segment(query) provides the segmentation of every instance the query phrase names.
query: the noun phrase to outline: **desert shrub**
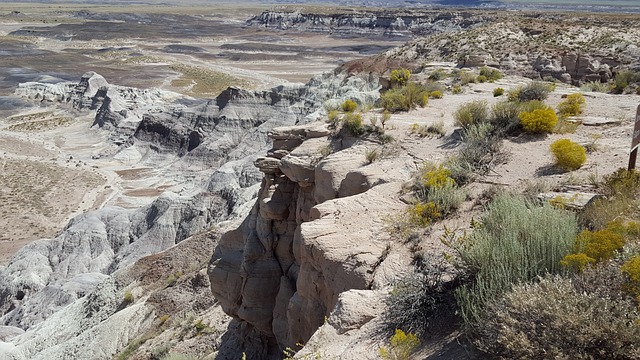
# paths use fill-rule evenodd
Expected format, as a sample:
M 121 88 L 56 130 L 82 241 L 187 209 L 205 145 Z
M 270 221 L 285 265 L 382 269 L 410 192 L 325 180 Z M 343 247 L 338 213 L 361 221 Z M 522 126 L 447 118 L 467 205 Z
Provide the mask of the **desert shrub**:
M 575 272 L 580 272 L 584 270 L 588 266 L 595 264 L 596 260 L 583 253 L 578 253 L 576 254 L 569 254 L 564 257 L 560 263 L 563 267 Z
M 490 123 L 482 123 L 477 125 L 473 125 L 463 131 L 463 142 L 459 150 L 457 155 L 449 159 L 447 167 L 451 172 L 451 176 L 459 185 L 468 183 L 474 178 L 475 174 L 486 174 L 495 163 L 499 162 L 503 159 L 502 146 L 502 140 Z
M 620 296 L 611 290 L 612 284 L 605 284 L 598 289 L 593 289 L 593 278 L 587 289 L 580 287 L 581 282 L 558 276 L 547 276 L 537 283 L 524 284 L 516 286 L 502 298 L 491 302 L 487 311 L 491 316 L 486 317 L 480 324 L 476 343 L 480 349 L 501 358 L 510 359 L 575 359 L 579 360 L 602 359 L 636 359 L 640 357 L 640 315 L 633 300 Z M 611 276 L 616 276 L 617 269 L 613 269 Z M 585 273 L 592 272 L 589 268 Z
M 626 287 L 629 292 L 633 295 L 637 296 L 640 292 L 640 256 L 637 255 L 632 257 L 628 260 L 621 266 L 621 270 L 624 275 L 628 278 L 628 282 Z
M 528 112 L 524 111 L 519 114 L 520 123 L 525 132 L 532 133 L 549 133 L 553 131 L 557 124 L 558 120 L 557 116 L 554 110 L 550 108 L 545 109 L 539 109 Z
M 623 70 L 615 74 L 613 87 L 611 88 L 611 92 L 615 94 L 622 94 L 629 85 L 636 82 L 640 82 L 640 73 L 635 72 L 630 70 Z
M 457 186 L 452 181 L 443 186 L 430 189 L 426 199 L 429 203 L 433 203 L 441 217 L 446 217 L 453 213 L 459 208 L 466 198 L 467 194 L 465 190 Z
M 406 86 L 398 87 L 388 90 L 381 95 L 381 105 L 385 111 L 394 112 L 414 110 L 417 106 L 425 107 L 428 103 L 429 94 L 422 85 L 415 83 L 408 83 Z
M 488 121 L 488 113 L 487 102 L 482 100 L 477 100 L 462 105 L 458 108 L 454 114 L 455 124 L 464 128 L 466 128 L 471 125 L 483 123 Z
M 498 298 L 517 284 L 534 280 L 539 276 L 549 273 L 558 273 L 561 269 L 560 260 L 571 251 L 577 231 L 577 221 L 574 214 L 567 211 L 555 208 L 547 204 L 540 205 L 522 198 L 503 194 L 489 204 L 477 227 L 460 245 L 455 247 L 461 264 L 470 275 L 472 281 L 456 289 L 456 295 L 463 319 L 470 330 L 482 323 L 487 314 L 487 306 L 490 301 Z
M 460 71 L 457 76 L 459 81 L 461 85 L 466 85 L 470 83 L 474 83 L 478 80 L 475 74 L 471 72 L 465 71 Z
M 484 76 L 488 81 L 492 82 L 501 79 L 503 75 L 502 74 L 499 70 L 485 66 L 483 66 L 480 70 L 479 72 L 480 76 Z
M 428 79 L 434 81 L 436 81 L 444 79 L 450 75 L 443 69 L 439 69 L 441 68 L 437 69 L 436 69 L 429 74 Z
M 128 304 L 133 302 L 134 298 L 132 293 L 131 290 L 126 290 L 123 296 L 123 302 L 128 303 Z
M 459 85 L 454 85 L 452 88 L 452 94 L 459 94 L 463 93 L 463 90 L 461 86 Z
M 517 103 L 518 107 L 519 107 L 521 112 L 532 112 L 536 110 L 539 110 L 552 109 L 542 101 L 536 100 L 530 100 L 532 101 L 518 102 Z
M 440 99 L 444 96 L 443 95 L 442 91 L 438 90 L 434 90 L 429 93 L 429 97 L 432 98 L 436 99 Z
M 493 105 L 491 109 L 492 114 L 491 121 L 497 129 L 500 129 L 507 133 L 512 132 L 520 126 L 519 114 L 521 111 L 520 103 L 505 101 L 501 101 Z
M 599 82 L 601 81 L 592 81 L 582 85 L 580 88 L 580 91 L 585 92 L 600 92 L 604 93 L 608 92 L 611 88 L 610 84 Z
M 368 164 L 370 164 L 374 162 L 378 158 L 380 154 L 377 150 L 378 149 L 370 149 L 365 152 L 365 158 Z
M 524 102 L 533 100 L 544 101 L 549 95 L 553 88 L 550 84 L 543 82 L 538 81 L 534 81 L 527 84 L 528 85 L 521 86 L 509 92 L 509 99 L 513 101 L 519 101 Z
M 487 77 L 483 75 L 479 75 L 476 79 L 477 82 L 480 83 L 484 83 L 488 81 L 488 78 Z
M 629 170 L 621 168 L 609 175 L 604 177 L 602 187 L 606 194 L 610 196 L 617 196 L 626 197 L 634 199 L 640 195 L 638 190 L 640 189 L 640 172 L 636 170 Z
M 390 75 L 390 79 L 392 86 L 403 86 L 407 84 L 411 76 L 411 72 L 407 69 L 402 68 L 400 69 L 396 69 L 391 71 Z
M 343 127 L 347 129 L 350 134 L 354 136 L 358 136 L 363 135 L 365 131 L 362 118 L 360 114 L 350 113 L 346 113 L 342 119 Z
M 493 95 L 494 97 L 498 97 L 504 95 L 504 89 L 499 87 L 493 90 Z
M 586 102 L 582 94 L 580 93 L 575 93 L 567 96 L 565 100 L 559 103 L 558 107 L 558 111 L 562 117 L 575 116 L 580 115 L 583 113 Z
M 586 151 L 584 147 L 568 139 L 560 139 L 550 144 L 550 149 L 555 159 L 555 165 L 566 170 L 575 170 L 580 168 L 586 161 Z
M 328 114 L 328 122 L 333 125 L 336 125 L 340 120 L 340 113 L 337 111 L 339 110 L 330 110 Z
M 457 284 L 450 265 L 442 258 L 437 259 L 433 255 L 418 267 L 417 271 L 400 279 L 385 301 L 387 305 L 384 315 L 385 324 L 391 329 L 396 329 L 400 327 L 419 336 L 423 336 L 427 331 L 435 318 L 455 308 L 455 298 L 453 294 L 453 290 Z
M 410 333 L 406 334 L 401 329 L 396 329 L 395 334 L 390 338 L 390 347 L 382 347 L 379 349 L 379 353 L 382 359 L 387 360 L 409 360 L 411 355 L 421 343 L 418 337 Z
M 442 165 L 443 164 L 436 165 L 432 163 L 425 163 L 421 170 L 419 179 L 420 181 L 420 186 L 428 190 L 436 188 L 442 188 L 450 184 L 455 184 L 455 181 L 450 177 L 451 171 Z
M 414 205 L 410 207 L 408 211 L 409 219 L 411 223 L 416 225 L 425 227 L 431 225 L 435 221 L 439 220 L 442 216 L 437 207 L 435 203 L 431 202 L 419 202 Z
M 348 99 L 349 100 L 344 100 L 346 101 L 342 103 L 341 107 L 343 111 L 349 113 L 354 112 L 357 108 L 358 106 L 356 102 Z
M 597 231 L 583 230 L 576 239 L 574 247 L 575 253 L 582 253 L 593 259 L 596 263 L 604 260 L 608 260 L 612 258 L 616 252 L 622 249 L 625 243 L 625 239 L 619 234 L 607 229 L 603 229 Z

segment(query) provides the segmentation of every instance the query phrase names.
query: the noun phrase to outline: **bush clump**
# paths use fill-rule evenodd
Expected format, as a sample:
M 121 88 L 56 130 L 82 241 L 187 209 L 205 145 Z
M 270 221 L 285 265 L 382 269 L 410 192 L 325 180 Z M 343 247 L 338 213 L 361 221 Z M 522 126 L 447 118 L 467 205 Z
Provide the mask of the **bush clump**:
M 480 76 L 484 76 L 489 82 L 493 82 L 502 78 L 502 74 L 499 70 L 485 66 L 481 67 L 483 68 L 480 68 L 480 73 L 479 71 Z
M 358 106 L 356 102 L 348 99 L 343 103 L 342 103 L 341 107 L 344 112 L 349 113 L 354 112 L 357 108 Z
M 454 114 L 455 124 L 464 128 L 467 128 L 472 125 L 483 123 L 488 121 L 488 117 L 489 113 L 488 111 L 487 102 L 483 100 L 477 100 L 462 105 L 458 108 Z
M 410 333 L 406 334 L 401 329 L 396 329 L 394 334 L 390 339 L 390 347 L 382 347 L 379 349 L 379 353 L 382 359 L 387 360 L 409 360 L 412 354 L 420 344 L 420 341 L 416 335 Z
M 342 120 L 343 127 L 347 129 L 351 135 L 356 136 L 364 135 L 365 129 L 363 125 L 363 121 L 361 115 L 350 112 L 345 114 Z
M 554 110 L 550 108 L 544 109 L 537 109 L 530 112 L 524 111 L 519 114 L 520 123 L 525 132 L 532 133 L 551 133 L 558 123 L 558 119 Z
M 537 283 L 519 285 L 503 297 L 491 303 L 487 311 L 492 315 L 481 322 L 479 328 L 479 339 L 475 342 L 481 350 L 506 359 L 573 359 L 580 360 L 603 359 L 637 359 L 640 355 L 640 316 L 638 308 L 633 300 L 616 293 L 615 283 L 608 282 L 595 288 L 593 284 L 589 284 L 587 288 L 580 286 L 584 281 L 557 276 L 547 276 Z M 590 276 L 603 277 L 597 281 L 619 278 L 619 269 L 613 268 Z M 602 276 L 602 272 L 610 272 L 607 277 Z M 584 273 L 595 272 L 597 270 L 588 270 Z
M 498 87 L 493 90 L 493 95 L 494 97 L 498 97 L 504 95 L 505 90 L 502 88 Z
M 542 101 L 546 100 L 550 93 L 553 89 L 553 86 L 547 83 L 539 81 L 534 81 L 527 84 L 528 85 L 521 86 L 509 92 L 509 99 L 512 101 L 517 101 L 524 102 L 534 100 Z
M 558 111 L 562 117 L 574 116 L 581 115 L 584 111 L 585 106 L 586 102 L 583 95 L 580 93 L 575 93 L 567 96 L 565 100 L 559 103 L 558 107 Z
M 630 70 L 622 70 L 615 75 L 613 88 L 611 88 L 611 92 L 615 94 L 620 94 L 624 93 L 629 86 L 630 85 L 640 81 L 640 73 L 635 72 Z
M 425 107 L 428 103 L 429 93 L 422 85 L 415 83 L 408 83 L 407 85 L 398 87 L 388 90 L 381 95 L 381 105 L 385 111 L 394 112 L 414 110 L 417 106 Z
M 402 68 L 400 69 L 396 69 L 391 71 L 390 75 L 390 79 L 392 86 L 405 86 L 408 82 L 411 76 L 411 72 L 407 69 Z
M 560 261 L 572 250 L 578 227 L 576 218 L 573 213 L 545 204 L 541 206 L 523 198 L 510 195 L 502 195 L 491 202 L 475 230 L 465 239 L 461 240 L 460 244 L 454 247 L 459 257 L 461 266 L 466 269 L 472 281 L 456 289 L 456 295 L 463 319 L 470 330 L 474 331 L 477 326 L 493 315 L 487 308 L 490 301 L 498 298 L 517 284 L 531 281 L 548 273 L 557 273 L 561 271 Z
M 568 139 L 560 139 L 550 144 L 550 149 L 555 159 L 555 165 L 565 170 L 570 171 L 579 169 L 586 161 L 586 151 L 584 147 Z

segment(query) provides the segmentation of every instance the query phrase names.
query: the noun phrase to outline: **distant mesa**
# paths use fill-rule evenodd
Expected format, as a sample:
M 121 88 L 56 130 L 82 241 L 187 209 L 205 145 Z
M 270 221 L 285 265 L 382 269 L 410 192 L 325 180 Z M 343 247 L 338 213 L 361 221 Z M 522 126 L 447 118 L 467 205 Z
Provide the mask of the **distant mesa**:
M 171 53 L 187 54 L 192 53 L 201 53 L 206 52 L 206 50 L 202 48 L 198 47 L 185 45 L 172 44 L 164 47 L 163 50 L 164 52 Z

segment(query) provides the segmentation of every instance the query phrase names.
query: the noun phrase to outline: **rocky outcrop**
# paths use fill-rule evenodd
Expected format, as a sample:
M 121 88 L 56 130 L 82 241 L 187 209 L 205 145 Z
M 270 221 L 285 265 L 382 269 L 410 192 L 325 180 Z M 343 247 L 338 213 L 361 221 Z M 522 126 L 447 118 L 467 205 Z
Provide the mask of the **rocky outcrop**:
M 412 159 L 401 157 L 369 165 L 364 160 L 365 145 L 347 137 L 337 140 L 331 137 L 325 125 L 310 125 L 297 127 L 277 128 L 270 135 L 273 139 L 273 147 L 266 157 L 258 158 L 255 164 L 264 174 L 258 198 L 251 212 L 239 228 L 224 234 L 212 258 L 209 268 L 212 290 L 225 312 L 255 329 L 266 339 L 275 339 L 282 349 L 306 342 L 338 303 L 339 294 L 351 289 L 373 289 L 389 284 L 382 271 L 389 248 L 389 234 L 384 231 L 383 216 L 401 211 L 405 205 L 397 199 L 402 181 L 408 179 L 415 166 Z M 332 141 L 341 150 L 322 159 L 321 150 Z
M 41 322 L 64 307 L 91 292 L 95 286 L 103 281 L 106 275 L 131 264 L 142 257 L 159 252 L 180 242 L 186 238 L 205 229 L 213 222 L 224 217 L 227 211 L 225 200 L 213 194 L 199 196 L 191 198 L 181 198 L 174 194 L 166 193 L 144 209 L 128 210 L 111 207 L 82 215 L 73 219 L 58 237 L 50 240 L 40 240 L 24 246 L 0 272 L 0 309 L 3 315 L 0 319 L 0 323 L 27 329 Z
M 112 359 L 133 340 L 140 339 L 139 345 L 146 343 L 138 352 L 148 358 L 154 349 L 163 347 L 169 352 L 177 339 L 188 341 L 200 351 L 199 355 L 214 353 L 223 341 L 214 334 L 201 333 L 191 330 L 194 325 L 185 319 L 197 316 L 208 324 L 216 322 L 216 326 L 225 327 L 229 323 L 210 296 L 208 279 L 201 270 L 209 258 L 207 250 L 216 245 L 220 234 L 213 232 L 206 232 L 190 238 L 165 251 L 145 257 L 99 281 L 86 290 L 86 294 L 58 311 L 36 326 L 26 332 L 12 327 L 0 327 L 0 351 L 0 358 L 10 360 L 47 360 L 54 359 L 103 360 Z M 178 274 L 171 284 L 167 285 L 168 274 Z
M 420 35 L 427 35 L 435 33 L 456 31 L 473 26 L 486 21 L 484 16 L 466 12 L 448 12 L 421 10 L 408 11 L 365 11 L 337 12 L 329 14 L 324 14 L 296 11 L 285 11 L 269 10 L 249 19 L 247 23 L 253 26 L 259 26 L 281 30 L 331 33 L 340 36 L 375 36 L 410 37 Z

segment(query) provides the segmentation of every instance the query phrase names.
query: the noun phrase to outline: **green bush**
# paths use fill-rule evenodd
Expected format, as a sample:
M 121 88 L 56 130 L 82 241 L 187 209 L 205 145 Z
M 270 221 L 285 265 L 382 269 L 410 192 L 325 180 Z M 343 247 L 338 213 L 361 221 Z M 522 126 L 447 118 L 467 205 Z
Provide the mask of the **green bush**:
M 480 83 L 484 83 L 488 81 L 488 78 L 487 77 L 483 75 L 479 75 L 476 79 L 477 82 Z
M 134 300 L 133 294 L 132 294 L 131 290 L 126 290 L 123 297 L 123 301 L 128 304 L 133 302 Z
M 452 94 L 459 94 L 463 93 L 463 90 L 461 86 L 459 85 L 454 85 L 452 88 Z
M 476 125 L 482 123 L 487 122 L 489 118 L 488 114 L 487 102 L 483 100 L 476 100 L 471 102 L 464 104 L 459 107 L 454 114 L 455 124 L 464 128 L 467 128 L 472 125 Z
M 406 335 L 401 329 L 396 329 L 395 334 L 390 338 L 390 347 L 382 347 L 378 350 L 380 355 L 383 360 L 409 360 L 411 355 L 420 344 L 420 340 L 414 335 L 410 333 Z
M 548 108 L 546 109 L 539 109 L 528 112 L 524 111 L 519 114 L 520 123 L 525 132 L 532 133 L 551 133 L 557 125 L 558 121 L 557 115 L 553 109 Z
M 381 95 L 381 105 L 385 111 L 394 112 L 414 110 L 417 106 L 425 107 L 428 103 L 429 94 L 422 85 L 415 83 L 409 83 L 406 85 L 388 90 Z
M 392 86 L 405 86 L 408 82 L 411 76 L 411 72 L 407 69 L 402 68 L 400 69 L 396 69 L 391 71 L 390 75 L 390 79 Z
M 493 90 L 493 95 L 494 97 L 498 97 L 504 95 L 504 89 L 499 87 Z
M 494 127 L 488 123 L 482 123 L 477 125 L 473 125 L 464 130 L 463 135 L 463 142 L 456 156 L 452 158 L 448 166 L 452 173 L 451 177 L 455 180 L 457 184 L 464 184 L 472 180 L 473 175 L 468 172 L 475 173 L 486 174 L 490 169 L 493 164 L 500 161 L 502 157 L 502 139 L 497 135 Z
M 499 70 L 485 66 L 481 67 L 479 72 L 480 76 L 484 76 L 488 81 L 493 82 L 502 78 L 502 74 Z
M 624 93 L 628 86 L 632 84 L 640 81 L 640 73 L 635 72 L 630 70 L 622 70 L 616 74 L 614 80 L 614 84 L 611 90 L 612 93 L 616 94 L 620 94 Z
M 357 108 L 358 106 L 356 102 L 348 99 L 341 105 L 342 110 L 345 112 L 349 113 L 354 112 Z
M 584 147 L 568 139 L 560 139 L 550 144 L 550 149 L 555 159 L 555 165 L 567 171 L 579 169 L 586 161 L 586 151 Z
M 521 112 L 521 108 L 520 103 L 505 101 L 501 101 L 494 104 L 491 109 L 492 113 L 491 121 L 497 129 L 500 129 L 507 133 L 511 132 L 520 127 L 519 113 Z
M 544 101 L 549 95 L 553 88 L 550 84 L 543 82 L 538 81 L 534 81 L 527 84 L 528 85 L 521 86 L 509 92 L 509 99 L 512 101 L 519 101 L 524 102 L 533 100 Z
M 575 215 L 567 211 L 555 208 L 547 204 L 540 206 L 523 198 L 507 195 L 497 197 L 489 206 L 481 218 L 479 225 L 456 249 L 462 266 L 470 275 L 472 281 L 457 289 L 456 296 L 465 323 L 472 331 L 488 317 L 493 316 L 486 310 L 489 302 L 498 298 L 517 284 L 534 280 L 539 276 L 549 273 L 558 273 L 561 269 L 560 260 L 572 250 L 578 227 Z
M 486 317 L 479 325 L 479 336 L 476 343 L 481 350 L 503 359 L 570 359 L 581 360 L 604 359 L 638 359 L 640 355 L 640 315 L 635 302 L 631 299 L 619 296 L 615 291 L 615 283 L 609 281 L 598 289 L 585 289 L 578 285 L 581 282 L 557 276 L 550 276 L 542 279 L 539 283 L 518 285 L 503 297 L 491 303 L 486 311 L 492 315 Z M 620 271 L 612 268 L 606 276 L 601 276 L 600 281 L 618 278 Z
M 343 127 L 347 129 L 351 135 L 356 136 L 356 137 L 362 135 L 365 131 L 362 118 L 360 114 L 350 113 L 346 113 L 342 119 Z
M 474 73 L 466 71 L 460 71 L 458 74 L 458 78 L 460 82 L 460 84 L 464 86 L 470 83 L 476 83 L 477 79 L 476 75 Z
M 580 93 L 575 93 L 567 96 L 565 100 L 559 103 L 558 107 L 558 111 L 562 117 L 574 116 L 581 115 L 584 111 L 584 109 L 586 102 L 582 94 Z
M 440 99 L 444 96 L 443 95 L 442 91 L 438 90 L 434 90 L 429 93 L 429 97 L 432 98 L 436 99 Z
M 439 69 L 441 68 L 435 70 L 430 73 L 428 79 L 434 81 L 436 81 L 444 79 L 450 75 L 443 69 Z

